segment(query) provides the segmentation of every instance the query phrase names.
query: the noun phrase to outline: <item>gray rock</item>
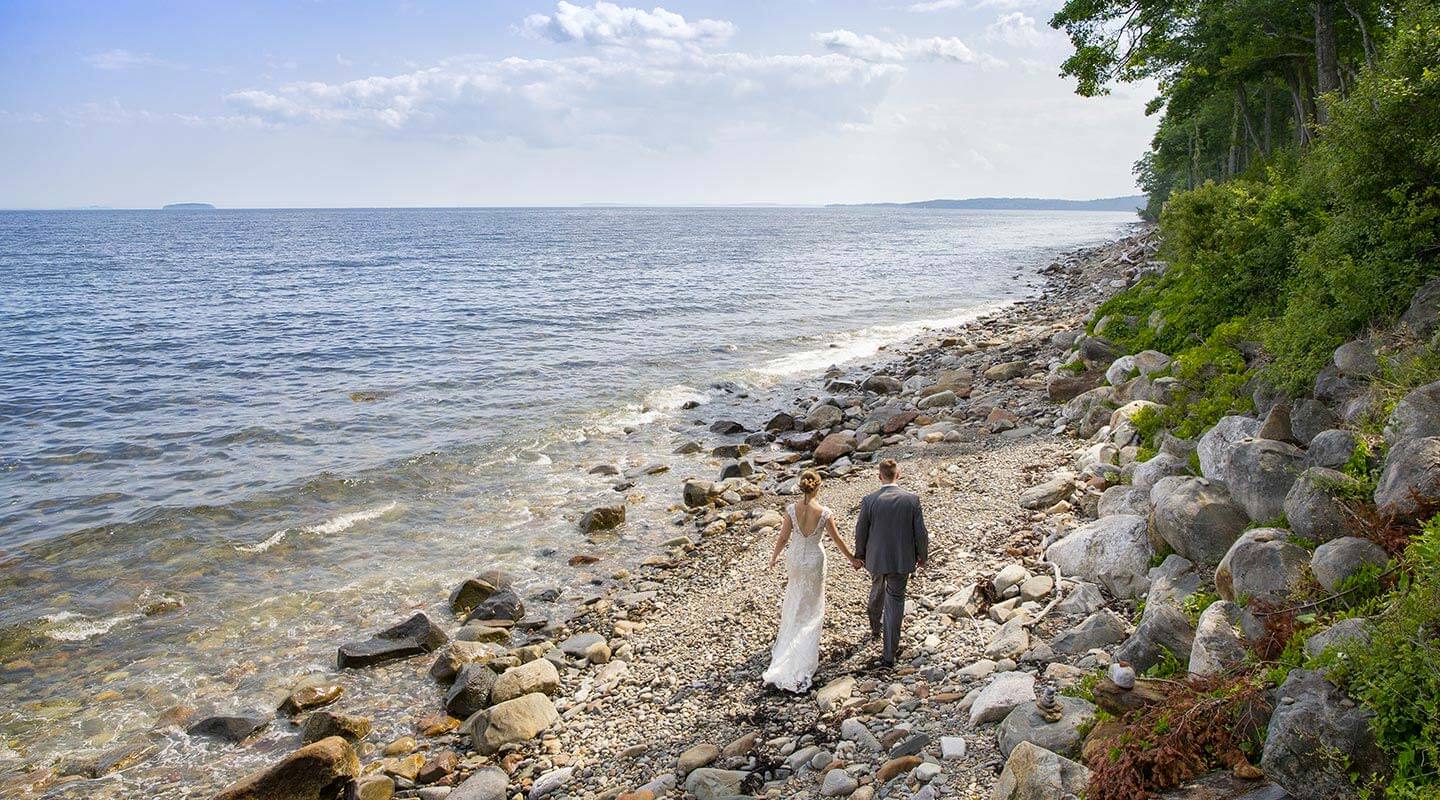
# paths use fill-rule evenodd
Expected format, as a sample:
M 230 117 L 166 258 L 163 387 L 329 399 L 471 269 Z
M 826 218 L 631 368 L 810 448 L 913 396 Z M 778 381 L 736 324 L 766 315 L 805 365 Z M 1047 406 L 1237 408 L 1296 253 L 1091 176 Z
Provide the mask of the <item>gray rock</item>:
M 1292 434 L 1302 444 L 1310 444 L 1318 434 L 1326 430 L 1333 429 L 1339 420 L 1336 414 L 1323 403 L 1313 398 L 1303 398 L 1295 403 L 1290 412 Z
M 1017 659 L 1031 647 L 1030 632 L 1024 627 L 1028 617 L 1021 615 L 1008 620 L 993 634 L 985 650 L 986 657 L 997 660 L 1006 658 Z
M 1119 515 L 1129 515 L 1144 516 L 1150 513 L 1149 490 L 1125 485 L 1109 486 L 1101 495 L 1098 502 L 1098 516 L 1103 517 Z
M 536 778 L 527 796 L 527 800 L 538 800 L 554 793 L 570 782 L 574 773 L 574 767 L 566 767 L 549 771 Z
M 887 756 L 892 759 L 918 754 L 931 744 L 931 738 L 926 733 L 915 733 L 902 739 L 893 746 Z
M 944 390 L 927 396 L 923 398 L 917 403 L 917 407 L 923 409 L 930 409 L 954 406 L 957 401 L 957 397 L 955 392 L 948 390 Z
M 1144 614 L 1134 633 L 1115 652 L 1115 659 L 1127 661 L 1138 671 L 1143 671 L 1162 661 L 1166 650 L 1183 662 L 1193 648 L 1194 629 L 1188 617 L 1176 606 L 1168 603 L 1151 604 L 1147 602 Z
M 1146 596 L 1147 609 L 1151 604 L 1168 604 L 1179 606 L 1189 597 L 1201 589 L 1205 579 L 1192 562 L 1177 554 L 1172 553 L 1166 557 L 1160 565 L 1151 569 L 1148 576 L 1152 586 Z
M 1044 510 L 1069 497 L 1075 489 L 1075 475 L 1067 470 L 1056 473 L 1048 480 L 1038 485 L 1025 490 L 1019 495 L 1019 503 L 1022 508 L 1033 510 Z
M 829 770 L 822 781 L 820 793 L 822 797 L 849 797 L 859 786 L 858 780 L 842 769 L 837 768 Z
M 980 600 L 977 594 L 978 585 L 971 583 L 944 599 L 936 608 L 937 613 L 944 614 L 954 618 L 973 618 L 977 612 Z
M 509 777 L 502 769 L 493 766 L 480 768 L 448 795 L 447 800 L 506 800 Z
M 722 481 L 734 478 L 741 478 L 754 474 L 754 468 L 751 462 L 747 459 L 733 459 L 722 463 L 719 478 Z
M 421 611 L 401 623 L 383 631 L 363 642 L 345 644 L 339 648 L 337 662 L 340 668 L 362 668 L 433 651 L 448 643 L 450 638 Z
M 1315 398 L 1326 403 L 1335 404 L 1343 403 L 1362 390 L 1363 385 L 1341 375 L 1338 370 L 1333 364 L 1329 364 L 1317 374 L 1313 393 Z
M 560 643 L 559 649 L 566 655 L 572 658 L 585 658 L 591 647 L 606 641 L 603 635 L 593 632 L 574 634 Z
M 491 691 L 496 682 L 497 675 L 488 665 L 470 664 L 461 669 L 445 697 L 444 704 L 448 714 L 462 720 L 488 706 Z
M 979 692 L 970 708 L 970 725 L 975 726 L 1001 720 L 1017 706 L 1036 699 L 1034 677 L 1028 673 L 1013 671 L 998 674 Z
M 1434 382 L 1411 391 L 1393 409 L 1384 428 L 1384 440 L 1392 446 L 1406 440 L 1440 436 L 1440 382 Z
M 1224 472 L 1228 462 L 1231 449 L 1240 442 L 1253 436 L 1258 432 L 1260 425 L 1259 420 L 1243 416 L 1227 416 L 1222 418 L 1202 436 L 1197 446 L 1197 451 L 1202 476 L 1214 480 L 1224 480 Z
M 1308 570 L 1309 552 L 1290 541 L 1291 532 L 1285 529 L 1269 528 L 1257 528 L 1244 533 L 1231 548 L 1216 570 L 1215 585 L 1220 596 L 1227 600 L 1247 604 L 1256 600 L 1272 604 L 1284 602 L 1300 584 Z
M 1263 626 L 1246 609 L 1227 601 L 1217 601 L 1204 610 L 1200 616 L 1188 661 L 1188 673 L 1195 676 L 1211 676 L 1221 674 L 1245 661 L 1249 653 L 1245 642 L 1263 634 Z
M 1114 398 L 1114 388 L 1106 386 L 1101 386 L 1083 393 L 1067 402 L 1062 413 L 1063 418 L 1074 423 L 1077 433 L 1083 438 L 1089 438 L 1109 423 L 1112 410 L 1109 404 Z
M 1104 368 L 1114 362 L 1124 352 L 1119 346 L 1102 337 L 1087 335 L 1079 343 L 1077 349 L 1082 360 L 1092 368 Z
M 1166 477 L 1187 475 L 1189 471 L 1189 466 L 1186 460 L 1167 453 L 1161 452 L 1145 462 L 1139 463 L 1135 467 L 1132 479 L 1132 487 L 1148 492 L 1159 480 Z
M 1324 630 L 1309 637 L 1306 641 L 1304 648 L 1307 657 L 1314 658 L 1319 656 L 1327 649 L 1332 647 L 1342 650 L 1357 646 L 1362 646 L 1369 643 L 1371 636 L 1371 624 L 1367 619 L 1357 617 L 1345 619 L 1335 623 Z
M 1305 461 L 1306 467 L 1322 467 L 1339 470 L 1351 459 L 1360 441 L 1359 437 L 1351 431 L 1340 429 L 1330 429 L 1318 433 L 1310 442 Z
M 843 412 L 836 406 L 826 403 L 819 403 L 812 407 L 804 419 L 804 429 L 812 431 L 823 431 L 828 430 L 843 421 Z
M 1284 510 L 1291 529 L 1297 534 L 1313 541 L 1324 542 L 1346 535 L 1355 522 L 1340 496 L 1343 487 L 1359 487 L 1358 481 L 1343 473 L 1323 467 L 1310 467 L 1300 474 L 1285 499 Z
M 1025 580 L 1031 577 L 1029 571 L 1019 564 L 1009 564 L 1001 569 L 994 577 L 991 582 L 992 588 L 997 596 L 1005 596 L 1006 592 L 1013 587 L 1017 586 Z
M 1056 696 L 1063 709 L 1061 720 L 1051 723 L 1041 715 L 1036 702 L 1027 702 L 1018 706 L 1008 714 L 997 729 L 997 742 L 1002 754 L 1009 756 L 1022 742 L 1027 742 L 1058 754 L 1074 757 L 1079 757 L 1082 741 L 1081 728 L 1095 717 L 1095 705 L 1083 699 L 1065 696 Z
M 1263 523 L 1278 519 L 1284 512 L 1284 501 L 1303 465 L 1304 453 L 1293 445 L 1266 439 L 1247 439 L 1232 446 L 1221 477 L 1233 499 L 1242 507 L 1252 520 Z
M 1367 566 L 1384 567 L 1389 561 L 1388 553 L 1376 543 L 1359 537 L 1348 536 L 1331 540 L 1317 547 L 1310 557 L 1310 568 L 1316 580 L 1326 592 L 1338 592 L 1346 580 Z
M 1384 774 L 1388 760 L 1376 743 L 1370 727 L 1372 714 L 1346 698 L 1342 692 L 1317 672 L 1293 669 L 1278 693 L 1280 699 L 1270 720 L 1260 765 L 1265 775 L 1295 797 L 1317 800 L 1337 800 L 1360 797 L 1352 776 L 1357 776 L 1364 782 Z M 1344 758 L 1334 758 L 1335 753 L 1343 754 Z
M 494 592 L 489 596 L 475 605 L 465 619 L 466 622 L 477 621 L 505 620 L 518 621 L 524 617 L 525 609 L 523 602 L 515 591 L 509 588 L 502 588 Z
M 1374 496 L 1375 503 L 1380 513 L 1407 520 L 1440 503 L 1440 436 L 1403 441 L 1388 452 Z
M 543 694 L 533 693 L 492 706 L 471 716 L 464 724 L 464 728 L 470 735 L 476 749 L 485 754 L 492 754 L 505 745 L 523 742 L 536 737 L 559 719 L 558 713 L 549 698 Z
M 1365 340 L 1354 340 L 1341 345 L 1333 352 L 1332 361 L 1342 376 L 1367 380 L 1379 373 L 1380 365 L 1373 343 Z
M 1172 359 L 1164 353 L 1154 350 L 1146 350 L 1134 355 L 1134 367 L 1142 376 L 1153 377 L 1168 372 L 1172 363 Z
M 1068 615 L 1089 614 L 1104 607 L 1106 602 L 1097 585 L 1086 581 L 1079 581 L 1055 607 L 1057 613 Z
M 903 388 L 901 381 L 886 375 L 873 375 L 865 380 L 861 385 L 863 390 L 879 394 L 899 394 Z
M 1102 585 L 1117 597 L 1133 597 L 1141 595 L 1147 590 L 1149 562 L 1154 553 L 1146 529 L 1145 517 L 1126 515 L 1116 515 L 1102 518 L 1080 527 L 1047 548 L 1046 559 L 1059 567 L 1064 575 L 1078 577 Z
M 1055 651 L 1070 654 L 1082 654 L 1096 648 L 1103 648 L 1125 640 L 1128 634 L 1128 628 L 1124 621 L 1109 610 L 1102 610 L 1093 614 L 1077 625 L 1056 636 L 1051 642 L 1051 646 Z
M 841 724 L 840 730 L 843 739 L 854 742 L 859 749 L 868 752 L 877 753 L 882 750 L 881 744 L 877 739 L 862 722 L 854 717 L 847 717 Z
M 1413 297 L 1410 305 L 1401 317 L 1399 321 L 1420 338 L 1426 338 L 1440 326 L 1440 279 L 1433 279 L 1421 287 Z
M 1080 764 L 1036 745 L 1025 742 L 1016 746 L 1011 752 L 1003 770 L 990 795 L 991 800 L 1062 800 L 1068 797 L 1078 797 L 1084 794 L 1090 780 L 1090 771 Z
M 742 771 L 711 768 L 703 768 L 692 771 L 686 778 L 684 786 L 686 793 L 700 800 L 719 800 L 740 795 L 742 783 L 747 779 L 749 773 Z
M 1156 504 L 1149 521 L 1151 533 L 1180 555 L 1192 561 L 1207 564 L 1217 564 L 1249 523 L 1249 516 L 1232 498 L 1224 485 L 1202 478 L 1191 478 L 1177 485 Z

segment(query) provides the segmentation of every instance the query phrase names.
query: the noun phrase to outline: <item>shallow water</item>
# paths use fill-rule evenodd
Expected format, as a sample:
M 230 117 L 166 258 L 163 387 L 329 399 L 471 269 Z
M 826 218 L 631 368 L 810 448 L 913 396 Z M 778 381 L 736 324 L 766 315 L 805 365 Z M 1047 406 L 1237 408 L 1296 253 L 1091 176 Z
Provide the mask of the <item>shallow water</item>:
M 787 404 L 799 382 L 836 363 L 873 356 L 882 345 L 1025 296 L 1040 284 L 1036 271 L 1062 250 L 1110 239 L 1134 218 L 1124 214 L 870 209 L 419 209 L 172 212 L 0 212 L 0 679 L 0 775 L 15 753 L 31 764 L 136 740 L 171 706 L 264 707 L 300 673 L 332 667 L 335 644 L 439 601 L 456 578 L 498 564 L 520 575 L 527 590 L 556 586 L 572 604 L 606 575 L 673 535 L 666 513 L 685 474 L 713 477 L 714 463 L 672 451 L 721 416 L 757 422 Z M 166 797 L 231 776 L 290 743 L 278 729 L 243 751 L 193 741 L 173 733 L 155 739 L 161 753 L 109 782 Z M 398 667 L 348 676 L 347 702 L 397 708 L 379 716 L 379 737 L 402 726 L 401 707 L 434 703 L 433 690 Z M 574 527 L 581 512 L 621 498 L 590 465 L 668 466 L 669 472 L 635 477 L 630 522 L 619 535 L 587 543 Z M 570 568 L 564 561 L 580 550 L 604 557 L 594 567 Z M 183 609 L 147 615 L 157 600 L 177 598 Z

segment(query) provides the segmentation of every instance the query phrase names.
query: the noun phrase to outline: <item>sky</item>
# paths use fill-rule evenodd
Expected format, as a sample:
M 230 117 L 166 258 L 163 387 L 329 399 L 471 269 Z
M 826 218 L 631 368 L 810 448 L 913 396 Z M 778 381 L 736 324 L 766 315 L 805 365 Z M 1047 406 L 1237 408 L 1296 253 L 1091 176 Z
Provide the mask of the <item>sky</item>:
M 572 205 L 590 203 L 685 204 L 873 202 L 981 196 L 1102 197 L 1137 193 L 1131 167 L 1147 146 L 1156 122 L 1142 110 L 1154 87 L 1122 86 L 1105 98 L 1080 98 L 1058 73 L 1069 43 L 1046 24 L 1060 0 L 665 0 L 663 5 L 597 2 L 470 0 L 253 0 L 249 2 L 0 0 L 0 208 L 151 207 L 173 202 L 208 202 L 227 207 Z

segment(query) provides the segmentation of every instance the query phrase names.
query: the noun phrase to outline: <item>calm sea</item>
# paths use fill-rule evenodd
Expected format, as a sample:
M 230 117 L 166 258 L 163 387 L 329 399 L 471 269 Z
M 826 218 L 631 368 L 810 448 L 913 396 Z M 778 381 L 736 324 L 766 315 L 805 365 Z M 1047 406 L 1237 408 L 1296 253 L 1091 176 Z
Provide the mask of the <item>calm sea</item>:
M 76 751 L 102 751 L 144 738 L 168 707 L 263 707 L 300 673 L 332 664 L 335 644 L 442 599 L 451 582 L 496 564 L 518 574 L 527 591 L 560 589 L 559 609 L 675 532 L 665 513 L 684 475 L 714 476 L 713 461 L 672 452 L 719 416 L 760 422 L 826 366 L 873 356 L 882 345 L 1023 298 L 1040 284 L 1037 271 L 1060 251 L 1109 239 L 1134 220 L 1129 214 L 873 209 L 496 209 L 0 212 L 0 771 Z M 161 753 L 122 778 L 156 796 L 222 779 L 292 743 L 278 729 L 245 751 L 161 735 Z M 618 502 L 614 478 L 588 474 L 601 463 L 670 470 L 634 476 L 630 524 L 616 537 L 588 543 L 575 529 L 577 516 L 596 504 Z M 435 702 L 413 683 L 365 675 L 349 693 L 386 699 L 395 708 Z M 598 565 L 572 569 L 565 560 L 579 551 L 604 556 Z M 179 599 L 181 609 L 147 616 L 154 603 Z

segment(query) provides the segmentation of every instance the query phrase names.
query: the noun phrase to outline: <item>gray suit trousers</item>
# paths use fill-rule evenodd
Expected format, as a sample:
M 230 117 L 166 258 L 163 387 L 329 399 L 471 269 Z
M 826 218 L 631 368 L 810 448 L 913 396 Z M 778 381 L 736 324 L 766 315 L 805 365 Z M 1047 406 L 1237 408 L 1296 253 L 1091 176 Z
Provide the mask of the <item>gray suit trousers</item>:
M 883 660 L 893 663 L 897 654 L 907 586 L 909 575 L 904 573 L 873 574 L 867 609 L 872 632 L 883 636 Z

